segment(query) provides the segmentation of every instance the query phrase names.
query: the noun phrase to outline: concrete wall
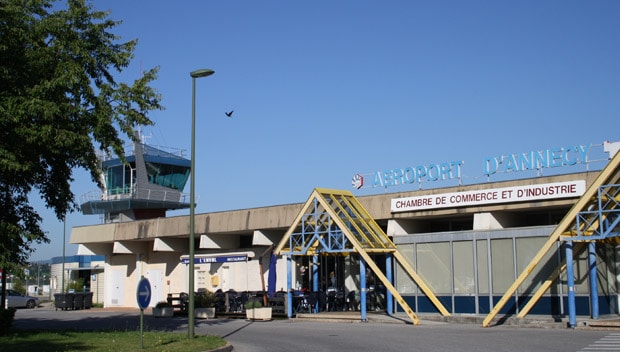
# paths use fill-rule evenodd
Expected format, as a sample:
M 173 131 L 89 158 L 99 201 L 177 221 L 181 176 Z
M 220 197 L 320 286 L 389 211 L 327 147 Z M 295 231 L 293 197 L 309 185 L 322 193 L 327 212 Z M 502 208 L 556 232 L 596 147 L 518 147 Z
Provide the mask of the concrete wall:
M 164 296 L 168 293 L 188 292 L 187 266 L 180 263 L 180 256 L 188 253 L 189 219 L 188 215 L 120 223 L 75 227 L 71 233 L 71 243 L 76 243 L 93 254 L 103 254 L 107 256 L 105 276 L 105 306 L 137 306 L 135 291 L 141 275 L 158 272 L 163 273 L 157 283 Z M 196 254 L 223 253 L 234 250 L 250 250 L 256 253 L 247 263 L 205 264 L 196 265 L 196 288 L 245 290 L 253 291 L 262 289 L 257 257 L 271 241 L 276 244 L 292 224 L 302 208 L 303 203 L 202 214 L 196 214 L 196 239 L 200 244 L 196 249 Z M 397 198 L 544 183 L 585 180 L 588 187 L 599 173 L 591 172 L 530 179 L 394 193 L 358 197 L 360 202 L 377 222 L 387 227 L 389 236 L 408 238 L 409 234 L 422 234 L 428 231 L 424 220 L 436 218 L 448 219 L 466 214 L 473 218 L 473 229 L 491 231 L 519 225 L 519 218 L 513 216 L 511 212 L 530 209 L 544 209 L 567 208 L 574 203 L 576 199 L 561 199 L 482 205 L 458 208 L 435 209 L 398 213 L 391 213 L 391 200 Z M 280 258 L 277 269 L 278 273 L 277 290 L 286 289 L 286 261 Z M 240 236 L 250 236 L 255 247 L 240 249 Z M 348 281 L 354 280 L 355 274 L 353 270 L 348 275 Z M 263 263 L 265 273 L 269 261 Z

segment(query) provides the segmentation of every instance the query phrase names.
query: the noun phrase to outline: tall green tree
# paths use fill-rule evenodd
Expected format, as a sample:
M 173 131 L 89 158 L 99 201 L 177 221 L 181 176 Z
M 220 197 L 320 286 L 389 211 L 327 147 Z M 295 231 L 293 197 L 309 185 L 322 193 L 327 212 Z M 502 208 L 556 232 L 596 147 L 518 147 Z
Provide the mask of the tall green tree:
M 114 77 L 130 64 L 137 41 L 133 40 L 124 42 L 111 31 L 121 22 L 109 19 L 109 13 L 95 10 L 93 5 L 84 0 L 69 0 L 64 3 L 48 0 L 0 0 L 0 268 L 10 271 L 25 264 L 35 245 L 49 241 L 41 227 L 41 217 L 31 204 L 29 197 L 38 190 L 48 208 L 53 209 L 58 219 L 62 220 L 77 207 L 70 185 L 76 168 L 89 170 L 93 182 L 100 182 L 97 149 L 123 157 L 124 140 L 135 138 L 134 129 L 138 126 L 152 125 L 147 112 L 162 109 L 159 93 L 148 85 L 157 77 L 157 68 L 144 72 L 140 78 L 129 84 L 116 81 Z

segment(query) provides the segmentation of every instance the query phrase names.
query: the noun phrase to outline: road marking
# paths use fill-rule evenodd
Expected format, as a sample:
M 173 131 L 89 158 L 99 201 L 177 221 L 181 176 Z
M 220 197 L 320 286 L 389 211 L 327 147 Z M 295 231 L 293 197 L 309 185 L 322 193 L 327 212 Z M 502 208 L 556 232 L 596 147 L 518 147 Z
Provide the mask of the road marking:
M 584 348 L 579 351 L 581 352 L 604 351 L 620 351 L 620 333 L 613 333 L 601 338 L 593 343 Z

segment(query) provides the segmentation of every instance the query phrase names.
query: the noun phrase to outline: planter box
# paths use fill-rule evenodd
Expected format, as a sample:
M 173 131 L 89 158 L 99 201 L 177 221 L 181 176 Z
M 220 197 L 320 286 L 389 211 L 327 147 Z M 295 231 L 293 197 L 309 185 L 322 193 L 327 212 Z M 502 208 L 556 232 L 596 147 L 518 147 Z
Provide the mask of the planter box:
M 246 309 L 246 316 L 247 320 L 271 320 L 272 318 L 272 308 L 270 307 L 264 307 L 260 308 Z
M 195 318 L 206 319 L 211 319 L 215 318 L 215 308 L 194 308 L 194 314 Z
M 174 307 L 166 307 L 158 308 L 154 307 L 153 309 L 152 307 L 152 315 L 155 317 L 173 317 L 174 315 Z

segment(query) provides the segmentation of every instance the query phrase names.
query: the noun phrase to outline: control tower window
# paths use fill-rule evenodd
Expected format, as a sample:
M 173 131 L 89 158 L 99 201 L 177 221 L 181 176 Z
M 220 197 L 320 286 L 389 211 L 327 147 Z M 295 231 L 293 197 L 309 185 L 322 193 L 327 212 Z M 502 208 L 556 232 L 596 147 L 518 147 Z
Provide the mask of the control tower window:
M 105 177 L 108 194 L 113 195 L 122 194 L 126 194 L 130 193 L 132 184 L 134 178 L 132 174 L 132 169 L 131 165 L 117 165 L 109 167 L 105 170 Z
M 166 164 L 151 162 L 146 162 L 147 173 L 149 182 L 155 184 L 165 187 L 181 191 L 183 190 L 190 174 L 190 168 L 183 166 Z

